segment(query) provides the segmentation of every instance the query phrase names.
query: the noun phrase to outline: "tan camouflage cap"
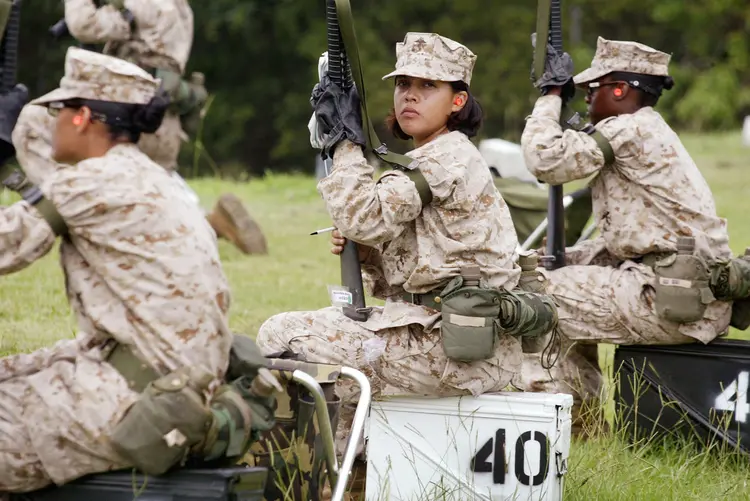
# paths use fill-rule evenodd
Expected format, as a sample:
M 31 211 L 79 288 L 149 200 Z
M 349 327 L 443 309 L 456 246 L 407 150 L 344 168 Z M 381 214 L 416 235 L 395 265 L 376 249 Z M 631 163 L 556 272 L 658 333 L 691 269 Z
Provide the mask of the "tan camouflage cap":
M 471 80 L 473 68 L 476 60 L 476 55 L 463 45 L 452 40 L 434 33 L 422 33 L 408 32 L 402 42 L 397 43 L 396 52 L 397 57 L 396 70 L 384 76 L 383 80 L 392 77 L 401 75 L 447 82 L 462 81 L 469 85 Z
M 135 104 L 147 104 L 156 92 L 160 82 L 138 66 L 121 59 L 71 46 L 67 52 L 65 62 L 65 73 L 58 88 L 32 101 L 31 104 L 45 105 L 55 101 L 62 101 L 76 98 Z
M 629 72 L 657 76 L 668 76 L 668 65 L 672 56 L 640 43 L 629 41 L 612 41 L 599 37 L 597 43 L 597 49 L 590 67 L 574 77 L 575 85 L 591 82 L 615 71 Z

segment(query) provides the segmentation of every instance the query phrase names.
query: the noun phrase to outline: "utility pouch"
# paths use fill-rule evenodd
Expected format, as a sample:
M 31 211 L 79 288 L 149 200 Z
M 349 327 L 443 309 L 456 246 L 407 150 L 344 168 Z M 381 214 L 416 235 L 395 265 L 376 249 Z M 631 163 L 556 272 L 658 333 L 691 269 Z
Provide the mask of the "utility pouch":
M 526 251 L 519 254 L 518 262 L 521 267 L 521 274 L 518 284 L 518 288 L 524 291 L 541 294 L 545 292 L 548 280 L 545 277 L 539 270 L 539 259 L 536 251 Z M 537 353 L 542 352 L 549 343 L 552 332 L 541 336 L 522 336 L 521 341 L 523 353 Z
M 201 395 L 188 386 L 189 376 L 189 368 L 182 368 L 151 382 L 113 430 L 111 442 L 115 450 L 141 472 L 153 475 L 161 475 L 185 459 L 191 447 L 201 441 L 211 426 L 212 414 Z
M 693 254 L 694 248 L 694 240 L 690 237 L 682 237 L 677 240 L 678 252 L 656 261 L 653 267 L 656 279 L 654 301 L 657 314 L 660 318 L 677 323 L 691 323 L 702 319 L 708 305 L 716 299 L 709 286 L 710 270 L 703 259 Z
M 461 275 L 453 279 L 441 293 L 441 338 L 444 351 L 448 358 L 456 361 L 467 362 L 486 360 L 494 355 L 496 339 L 499 334 L 498 321 L 500 314 L 500 300 L 497 291 L 480 286 L 480 267 L 471 266 L 463 269 Z

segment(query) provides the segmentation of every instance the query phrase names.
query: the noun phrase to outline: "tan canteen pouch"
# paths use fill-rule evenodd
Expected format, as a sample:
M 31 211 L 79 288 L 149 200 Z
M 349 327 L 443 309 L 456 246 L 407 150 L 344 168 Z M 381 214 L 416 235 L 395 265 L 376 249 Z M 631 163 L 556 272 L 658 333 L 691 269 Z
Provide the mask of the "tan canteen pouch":
M 660 318 L 677 323 L 690 323 L 703 319 L 708 304 L 716 300 L 709 286 L 710 270 L 703 259 L 693 254 L 694 242 L 692 238 L 682 236 L 678 241 L 678 253 L 666 257 L 655 262 L 653 267 L 656 278 L 655 287 L 655 303 L 656 311 Z
M 120 422 L 114 428 L 111 441 L 115 450 L 141 472 L 153 475 L 161 475 L 182 461 L 187 455 L 191 447 L 203 439 L 212 421 L 212 413 L 199 393 L 188 386 L 189 376 L 189 369 L 183 368 L 153 381 L 147 386 L 136 403 L 132 405 Z

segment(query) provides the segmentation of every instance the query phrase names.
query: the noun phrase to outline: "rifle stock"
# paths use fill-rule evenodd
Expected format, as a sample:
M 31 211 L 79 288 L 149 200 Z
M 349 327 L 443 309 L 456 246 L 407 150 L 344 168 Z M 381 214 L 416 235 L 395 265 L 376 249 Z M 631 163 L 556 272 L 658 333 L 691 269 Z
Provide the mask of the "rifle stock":
M 364 290 L 359 259 L 358 247 L 356 243 L 348 239 L 341 254 L 341 274 L 342 284 L 347 287 L 352 296 L 352 304 L 343 308 L 344 315 L 356 321 L 365 321 L 368 317 L 365 301 Z M 341 89 L 349 89 L 353 84 L 352 78 L 338 22 L 337 9 L 335 0 L 326 0 L 326 13 L 328 56 L 328 73 L 333 83 L 337 84 Z

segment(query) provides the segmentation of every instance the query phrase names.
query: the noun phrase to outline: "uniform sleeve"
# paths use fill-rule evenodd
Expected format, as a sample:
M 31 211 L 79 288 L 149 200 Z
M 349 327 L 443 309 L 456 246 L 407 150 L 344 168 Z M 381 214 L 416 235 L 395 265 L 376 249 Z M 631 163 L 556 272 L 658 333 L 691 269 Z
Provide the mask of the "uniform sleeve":
M 392 296 L 402 294 L 404 291 L 403 287 L 397 287 L 389 285 L 383 273 L 382 256 L 380 249 L 371 247 L 368 255 L 366 259 L 362 264 L 363 283 L 371 296 L 380 299 L 385 299 Z
M 558 185 L 587 177 L 599 171 L 604 165 L 604 156 L 594 139 L 586 133 L 570 129 L 563 131 L 559 123 L 562 102 L 559 96 L 541 96 L 537 101 L 531 114 L 527 119 L 521 140 L 521 145 L 525 162 L 529 171 L 541 181 L 553 185 Z
M 344 237 L 364 245 L 373 246 L 392 240 L 402 232 L 405 224 L 417 218 L 423 208 L 416 186 L 405 174 L 397 173 L 385 176 L 377 183 L 373 178 L 374 168 L 368 164 L 359 146 L 345 140 L 337 148 L 334 155 L 332 172 L 318 183 L 318 190 L 325 201 L 327 209 L 335 225 Z
M 111 41 L 127 41 L 131 36 L 131 30 L 129 24 L 118 9 L 110 5 L 105 5 L 99 8 L 96 7 L 93 0 L 65 0 L 65 20 L 71 35 L 83 43 L 105 43 Z
M 79 350 L 79 343 L 74 339 L 59 340 L 55 345 L 50 348 L 43 348 L 36 350 L 31 353 L 22 353 L 4 357 L 0 361 L 0 383 L 16 377 L 20 377 L 30 375 L 40 371 L 48 367 L 58 360 L 65 359 L 74 359 Z
M 24 200 L 7 207 L 0 207 L 0 276 L 15 272 L 25 268 L 48 253 L 55 241 L 55 235 L 50 226 L 36 210 Z

